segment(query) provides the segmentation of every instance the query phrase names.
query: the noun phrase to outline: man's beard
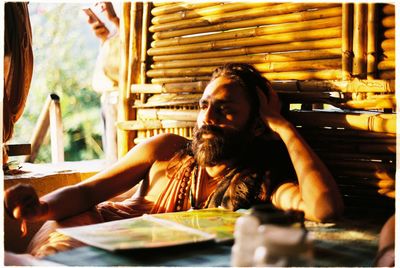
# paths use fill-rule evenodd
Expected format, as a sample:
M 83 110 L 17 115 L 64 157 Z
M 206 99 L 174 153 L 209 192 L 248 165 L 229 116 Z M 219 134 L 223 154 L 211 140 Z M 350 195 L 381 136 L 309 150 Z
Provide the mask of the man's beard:
M 200 129 L 195 125 L 191 148 L 197 163 L 201 166 L 213 166 L 224 161 L 231 160 L 237 160 L 242 157 L 245 157 L 244 153 L 250 142 L 250 134 L 248 130 L 231 130 L 233 129 L 225 130 L 217 126 L 204 125 Z M 203 139 L 203 134 L 209 134 L 213 134 L 212 138 Z

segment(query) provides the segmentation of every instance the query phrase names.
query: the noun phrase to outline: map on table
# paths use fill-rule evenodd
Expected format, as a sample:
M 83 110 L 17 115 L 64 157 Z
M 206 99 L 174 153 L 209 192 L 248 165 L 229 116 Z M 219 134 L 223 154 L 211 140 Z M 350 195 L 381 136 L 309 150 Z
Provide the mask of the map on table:
M 217 242 L 228 241 L 233 239 L 234 226 L 237 218 L 244 214 L 219 208 L 207 209 L 195 210 L 180 212 L 146 215 L 134 218 L 89 225 L 69 228 L 63 228 L 57 229 L 59 232 L 92 246 L 112 251 L 119 250 L 147 248 L 154 248 L 172 246 L 209 241 L 213 240 Z

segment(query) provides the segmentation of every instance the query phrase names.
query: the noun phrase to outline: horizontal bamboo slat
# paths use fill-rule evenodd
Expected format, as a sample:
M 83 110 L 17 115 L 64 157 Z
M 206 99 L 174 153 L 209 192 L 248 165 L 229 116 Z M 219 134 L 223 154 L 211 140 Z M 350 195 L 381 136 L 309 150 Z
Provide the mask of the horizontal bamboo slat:
M 389 80 L 392 79 L 396 79 L 396 74 L 394 70 L 390 70 L 392 71 L 380 71 L 380 74 L 379 75 L 381 79 L 385 79 Z
M 194 127 L 195 123 L 195 122 L 191 121 L 187 121 L 167 120 L 139 120 L 135 121 L 127 121 L 118 123 L 117 126 L 119 128 L 126 131 L 131 130 L 141 130 L 167 128 L 173 128 Z
M 377 173 L 366 171 L 348 171 L 342 172 L 338 170 L 333 170 L 330 172 L 339 172 L 343 174 L 335 174 L 336 181 L 341 184 L 364 185 L 373 186 L 383 188 L 389 188 L 395 186 L 395 174 L 393 173 L 388 176 L 388 174 L 383 172 L 380 174 L 386 174 L 381 177 L 385 179 L 379 179 L 375 177 Z
M 272 85 L 275 90 L 279 92 L 322 92 L 337 91 L 345 93 L 348 92 L 355 92 L 394 93 L 395 91 L 395 84 L 393 80 L 364 80 L 354 79 L 350 81 L 340 81 L 336 80 L 328 81 L 321 81 L 317 80 L 311 81 L 272 81 Z M 198 92 L 203 92 L 209 81 L 210 77 L 205 77 L 203 81 L 192 82 L 170 83 L 172 78 L 168 78 L 168 80 L 162 79 L 157 80 L 158 84 L 151 84 L 151 86 L 133 85 L 131 87 L 131 93 L 170 93 L 189 92 L 193 93 Z M 190 77 L 188 81 L 193 81 Z M 183 79 L 188 79 L 188 77 L 184 77 Z M 180 79 L 179 77 L 175 79 Z
M 391 4 L 387 4 L 385 5 L 384 5 L 382 10 L 383 12 L 383 14 L 388 15 L 395 15 L 395 5 Z
M 341 38 L 329 38 L 322 40 L 316 40 L 296 42 L 292 42 L 281 44 L 246 47 L 242 48 L 231 48 L 228 50 L 224 50 L 209 52 L 199 52 L 183 54 L 177 54 L 154 56 L 153 59 L 155 62 L 180 60 L 203 59 L 207 58 L 228 57 L 262 53 L 283 52 L 303 50 L 324 49 L 337 48 L 341 48 Z
M 181 45 L 199 43 L 210 41 L 225 40 L 259 36 L 282 33 L 308 30 L 325 28 L 332 27 L 341 26 L 341 17 L 339 16 L 337 17 L 333 17 L 321 19 L 300 22 L 279 24 L 274 24 L 260 27 L 235 30 L 224 32 L 218 33 L 199 36 L 189 37 L 179 37 L 170 39 L 158 40 L 152 42 L 151 47 L 163 47 Z
M 378 69 L 381 70 L 394 70 L 396 66 L 396 64 L 395 60 L 385 60 L 378 63 Z
M 395 50 L 395 39 L 391 39 L 393 38 L 384 40 L 381 44 L 381 48 L 386 51 L 387 50 L 391 50 L 391 51 Z
M 176 21 L 159 25 L 152 25 L 149 29 L 150 32 L 154 32 L 169 31 L 210 25 L 228 21 L 233 20 L 247 20 L 253 18 L 261 16 L 268 16 L 281 14 L 285 14 L 294 12 L 298 12 L 306 10 L 313 8 L 322 8 L 333 7 L 338 6 L 338 4 L 316 3 L 284 3 L 281 4 L 256 8 L 252 8 L 247 10 L 243 10 L 221 14 L 201 17 L 192 19 Z
M 188 9 L 177 12 L 156 16 L 152 19 L 152 23 L 155 25 L 167 23 L 184 19 L 189 19 L 201 17 L 203 16 L 218 15 L 222 13 L 237 11 L 256 7 L 260 7 L 269 5 L 273 5 L 273 3 L 264 2 L 264 3 L 257 2 L 251 3 L 252 2 L 246 3 L 229 3 L 219 4 L 212 6 L 210 6 L 189 10 Z
M 305 51 L 283 53 L 254 55 L 248 55 L 233 57 L 221 57 L 217 58 L 197 59 L 176 61 L 160 62 L 156 62 L 151 66 L 153 69 L 176 68 L 189 67 L 200 66 L 221 65 L 234 62 L 239 63 L 247 63 L 252 64 L 266 62 L 283 62 L 303 60 L 313 60 L 328 59 L 341 58 L 341 52 L 340 48 L 333 48 L 331 49 L 325 49 Z
M 166 106 L 187 105 L 193 105 L 193 104 L 197 105 L 202 95 L 203 94 L 156 94 L 149 98 L 146 103 L 142 104 L 143 103 L 137 104 L 135 103 L 134 107 L 136 108 L 141 107 L 157 107 Z
M 163 4 L 152 9 L 151 13 L 153 16 L 157 16 L 167 14 L 183 11 L 187 10 L 191 10 L 205 7 L 219 5 L 219 3 L 207 2 L 197 2 L 199 3 L 193 2 L 182 2 L 178 3 L 171 3 Z
M 140 120 L 157 120 L 155 119 L 164 120 L 172 120 L 187 121 L 191 121 L 195 122 L 197 118 L 198 111 L 196 110 L 185 110 L 163 109 L 139 109 L 137 112 L 137 118 Z
M 258 18 L 247 20 L 241 21 L 225 22 L 215 25 L 177 30 L 174 31 L 170 30 L 163 32 L 158 32 L 153 34 L 153 39 L 156 40 L 172 38 L 184 36 L 188 36 L 197 34 L 202 33 L 208 33 L 224 31 L 228 31 L 236 29 L 253 27 L 257 26 L 277 24 L 303 21 L 326 18 L 340 16 L 342 11 L 340 7 L 333 7 L 335 8 L 318 9 L 318 10 L 299 12 L 273 16 L 262 16 Z
M 335 70 L 328 70 L 312 71 L 308 71 L 286 72 L 264 73 L 262 73 L 263 76 L 269 80 L 316 80 L 320 79 L 323 80 L 337 80 L 341 79 L 342 74 L 342 70 L 341 69 L 337 69 Z
M 394 15 L 392 16 L 388 16 L 382 19 L 382 25 L 387 28 L 394 28 L 395 26 L 395 17 Z
M 388 39 L 392 38 L 393 39 L 395 38 L 395 34 L 396 32 L 395 28 L 390 28 L 392 29 L 386 29 L 384 32 L 384 37 Z
M 351 114 L 341 113 L 319 112 L 314 111 L 312 112 L 306 112 L 289 112 L 289 117 L 290 121 L 297 125 L 319 127 L 328 127 L 352 129 L 356 129 L 369 131 L 380 132 L 396 133 L 396 114 Z
M 395 82 L 388 80 L 372 80 L 374 81 L 366 80 L 354 79 L 350 81 L 340 81 L 336 80 L 318 81 L 319 80 L 311 81 L 272 81 L 273 88 L 278 91 L 285 92 L 290 92 L 294 91 L 301 92 L 310 92 L 333 91 L 339 91 L 344 93 L 349 92 L 370 92 L 383 93 L 387 92 L 394 93 L 395 91 Z
M 224 40 L 212 42 L 208 42 L 184 45 L 156 48 L 150 48 L 148 51 L 148 55 L 153 56 L 186 53 L 199 52 L 212 51 L 229 47 L 254 46 L 294 42 L 304 41 L 319 40 L 331 38 L 336 38 L 341 36 L 341 27 L 328 27 L 330 28 L 295 32 L 291 33 L 273 34 L 266 36 L 247 38 L 241 38 L 229 40 Z
M 341 65 L 341 59 L 336 60 L 323 60 L 319 61 L 315 60 L 309 61 L 285 62 L 273 62 L 261 64 L 254 64 L 266 78 L 270 80 L 287 79 L 307 80 L 318 79 L 336 80 L 341 74 L 341 69 L 339 69 Z M 169 77 L 192 76 L 201 76 L 210 75 L 219 65 L 213 66 L 187 68 L 171 69 L 152 69 L 147 72 L 147 76 L 152 78 Z

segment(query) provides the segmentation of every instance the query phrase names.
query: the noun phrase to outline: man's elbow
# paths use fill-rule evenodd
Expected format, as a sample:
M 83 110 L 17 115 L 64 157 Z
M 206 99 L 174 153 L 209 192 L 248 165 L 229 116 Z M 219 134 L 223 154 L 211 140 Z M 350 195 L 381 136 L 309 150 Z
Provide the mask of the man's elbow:
M 310 218 L 315 221 L 320 222 L 326 222 L 336 220 L 342 217 L 344 211 L 344 207 L 343 202 L 341 199 L 336 199 L 334 200 L 323 200 L 326 202 L 317 202 L 316 206 L 315 206 L 313 211 L 309 214 L 312 214 Z

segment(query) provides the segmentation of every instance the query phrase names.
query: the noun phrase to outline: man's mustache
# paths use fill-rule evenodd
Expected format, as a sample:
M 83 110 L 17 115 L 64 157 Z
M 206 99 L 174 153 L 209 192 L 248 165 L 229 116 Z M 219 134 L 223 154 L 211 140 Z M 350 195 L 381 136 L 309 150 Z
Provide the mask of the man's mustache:
M 224 132 L 222 128 L 214 125 L 205 125 L 198 129 L 197 133 L 201 138 L 201 135 L 206 134 L 212 134 L 216 136 L 220 136 L 224 134 Z

